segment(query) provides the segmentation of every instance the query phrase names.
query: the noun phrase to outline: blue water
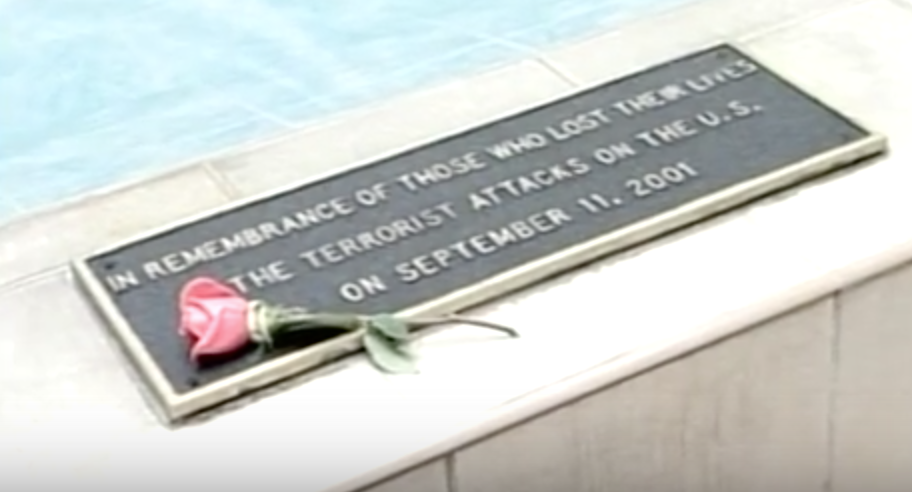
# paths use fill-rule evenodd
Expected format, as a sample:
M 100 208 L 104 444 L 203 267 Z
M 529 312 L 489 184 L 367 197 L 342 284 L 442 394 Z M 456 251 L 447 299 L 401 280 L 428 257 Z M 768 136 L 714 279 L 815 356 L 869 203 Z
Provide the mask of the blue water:
M 528 55 L 531 51 L 603 30 L 630 19 L 681 4 L 686 0 L 157 0 L 0 0 L 0 221 L 91 189 L 150 172 L 229 146 L 280 133 L 328 114 Z

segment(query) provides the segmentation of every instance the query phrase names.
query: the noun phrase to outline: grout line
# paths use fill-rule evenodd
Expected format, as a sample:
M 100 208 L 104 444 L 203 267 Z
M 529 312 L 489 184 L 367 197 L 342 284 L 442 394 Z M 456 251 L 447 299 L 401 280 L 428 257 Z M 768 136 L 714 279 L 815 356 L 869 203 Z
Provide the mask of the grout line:
M 534 57 L 534 60 L 544 66 L 549 71 L 561 79 L 570 84 L 575 88 L 579 88 L 583 86 L 583 84 L 581 80 L 575 77 L 550 60 L 545 54 Z
M 214 183 L 218 189 L 227 199 L 232 200 L 240 198 L 244 196 L 238 188 L 223 174 L 214 167 L 211 161 L 206 161 L 200 164 L 200 165 L 207 177 L 209 177 Z
M 63 264 L 57 264 L 36 272 L 31 273 L 21 277 L 16 278 L 4 283 L 0 283 L 0 297 L 4 296 L 9 294 L 29 287 L 58 275 L 68 275 L 69 269 L 67 265 Z
M 831 317 L 832 335 L 830 349 L 831 358 L 830 367 L 831 372 L 829 381 L 826 423 L 827 432 L 826 437 L 826 461 L 825 465 L 826 475 L 824 485 L 824 492 L 832 492 L 834 488 L 835 456 L 836 434 L 837 429 L 836 414 L 839 401 L 839 386 L 841 370 L 841 352 L 842 332 L 844 328 L 842 321 L 842 311 L 844 290 L 838 290 L 832 295 L 833 305 L 830 311 Z
M 459 492 L 458 476 L 456 470 L 456 462 L 455 464 L 457 450 L 448 454 L 443 458 L 444 464 L 444 473 L 447 492 Z

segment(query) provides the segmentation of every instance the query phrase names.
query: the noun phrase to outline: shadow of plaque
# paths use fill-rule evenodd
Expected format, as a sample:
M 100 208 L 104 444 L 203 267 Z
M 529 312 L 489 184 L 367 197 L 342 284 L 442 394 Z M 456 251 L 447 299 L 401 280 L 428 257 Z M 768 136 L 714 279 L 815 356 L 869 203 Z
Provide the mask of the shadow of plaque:
M 724 44 L 384 158 L 175 225 L 77 261 L 73 266 L 80 282 L 169 420 L 179 419 L 361 348 L 354 336 L 325 332 L 263 357 L 252 351 L 234 359 L 199 367 L 189 361 L 187 343 L 177 334 L 179 289 L 190 277 L 206 275 L 232 282 L 250 297 L 317 310 L 435 314 L 462 309 L 792 185 L 886 150 L 886 142 L 806 94 L 739 50 Z M 301 155 L 301 165 L 320 156 Z

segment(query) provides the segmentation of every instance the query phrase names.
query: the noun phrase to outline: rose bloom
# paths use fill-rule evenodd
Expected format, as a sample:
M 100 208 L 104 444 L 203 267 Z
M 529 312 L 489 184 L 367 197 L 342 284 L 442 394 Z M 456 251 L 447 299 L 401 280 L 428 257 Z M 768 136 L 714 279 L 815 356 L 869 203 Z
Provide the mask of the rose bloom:
M 187 282 L 180 293 L 179 300 L 180 326 L 179 333 L 191 342 L 190 357 L 195 361 L 204 356 L 223 355 L 238 351 L 252 341 L 249 326 L 250 303 L 233 288 L 212 278 L 200 277 Z
M 403 320 L 388 314 L 366 316 L 350 313 L 312 313 L 303 308 L 286 308 L 256 300 L 248 300 L 231 286 L 209 277 L 197 277 L 187 282 L 179 293 L 179 334 L 190 342 L 190 357 L 194 362 L 205 356 L 225 356 L 239 351 L 249 344 L 259 344 L 271 348 L 273 337 L 286 332 L 328 327 L 361 332 L 367 352 L 373 362 L 384 371 L 396 373 L 413 372 L 412 362 L 401 348 L 412 328 L 431 325 L 458 322 L 498 330 L 514 337 L 519 335 L 513 329 L 492 323 L 455 316 L 417 320 Z

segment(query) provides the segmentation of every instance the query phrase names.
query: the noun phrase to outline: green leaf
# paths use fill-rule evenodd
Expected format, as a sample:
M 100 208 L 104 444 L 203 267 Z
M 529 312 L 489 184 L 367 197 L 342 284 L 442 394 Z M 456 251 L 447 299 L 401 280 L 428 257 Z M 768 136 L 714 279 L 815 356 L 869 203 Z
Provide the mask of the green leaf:
M 389 314 L 380 314 L 371 317 L 369 322 L 372 327 L 387 337 L 396 340 L 407 340 L 409 335 L 409 328 L 406 322 Z
M 418 371 L 411 356 L 396 345 L 396 341 L 385 336 L 381 332 L 369 330 L 364 333 L 363 342 L 366 350 L 372 362 L 380 369 L 385 372 L 395 374 L 416 374 Z

